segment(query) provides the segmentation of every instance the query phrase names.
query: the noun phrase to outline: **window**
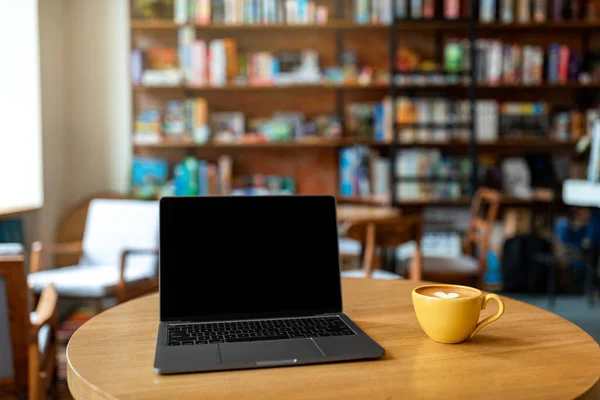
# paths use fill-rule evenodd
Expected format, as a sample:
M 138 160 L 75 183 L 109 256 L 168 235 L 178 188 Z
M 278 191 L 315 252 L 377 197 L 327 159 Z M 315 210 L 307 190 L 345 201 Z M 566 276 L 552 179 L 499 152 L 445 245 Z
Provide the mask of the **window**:
M 42 207 L 43 201 L 42 149 L 41 122 L 39 56 L 38 15 L 37 0 L 0 0 L 0 169 L 0 215 L 8 213 Z

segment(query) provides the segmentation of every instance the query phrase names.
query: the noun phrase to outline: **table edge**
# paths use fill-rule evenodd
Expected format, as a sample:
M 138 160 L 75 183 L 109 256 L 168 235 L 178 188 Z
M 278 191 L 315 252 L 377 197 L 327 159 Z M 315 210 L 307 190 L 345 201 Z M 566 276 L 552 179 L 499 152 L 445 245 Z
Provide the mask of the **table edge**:
M 128 303 L 142 301 L 158 297 L 158 292 L 140 297 L 118 305 L 110 309 L 104 311 L 96 315 L 82 325 L 70 338 L 66 348 L 67 376 L 67 382 L 69 390 L 74 399 L 78 399 L 82 398 L 89 399 L 106 399 L 117 400 L 118 398 L 102 390 L 80 375 L 72 365 L 69 353 L 71 342 L 76 336 L 81 328 L 94 319 L 99 316 L 114 310 L 119 306 Z M 574 398 L 581 399 L 600 399 L 600 375 L 592 382 L 579 394 Z M 600 346 L 596 340 L 591 335 L 576 324 L 555 313 L 537 306 L 503 295 L 500 297 L 507 298 L 511 300 L 549 313 L 559 318 L 575 327 L 581 332 L 586 335 L 588 339 Z M 418 284 L 426 284 L 431 283 L 423 281 Z M 355 278 L 345 278 L 341 281 L 348 279 L 357 279 Z

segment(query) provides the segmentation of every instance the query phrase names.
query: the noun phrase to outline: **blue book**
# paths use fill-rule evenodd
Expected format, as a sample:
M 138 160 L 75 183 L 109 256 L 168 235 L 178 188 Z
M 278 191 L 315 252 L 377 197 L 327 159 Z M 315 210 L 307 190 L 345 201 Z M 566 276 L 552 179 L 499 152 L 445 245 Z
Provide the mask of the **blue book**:
M 423 7 L 422 0 L 411 0 L 411 18 L 414 19 L 421 19 L 423 14 Z
M 555 43 L 550 46 L 548 58 L 548 68 L 547 75 L 549 83 L 557 83 L 559 76 L 558 71 L 559 73 L 559 59 L 560 45 Z
M 201 196 L 208 196 L 209 192 L 208 165 L 206 161 L 202 160 L 198 160 L 198 178 L 199 182 L 198 187 L 198 194 Z
M 308 15 L 307 17 L 308 11 L 308 0 L 298 0 L 297 5 L 297 21 L 304 22 L 308 21 Z
M 375 106 L 374 111 L 374 139 L 377 141 L 384 141 L 385 137 L 384 126 L 384 107 L 383 103 L 380 103 Z
M 175 189 L 175 196 L 198 196 L 198 163 L 196 159 L 192 157 L 188 157 L 179 164 L 174 167 Z
M 368 0 L 354 0 L 354 12 L 355 22 L 358 24 L 366 24 L 370 23 L 370 17 L 368 4 Z
M 139 199 L 157 199 L 160 195 L 161 188 L 166 184 L 168 173 L 168 164 L 167 160 L 154 158 L 138 157 L 134 157 L 132 161 L 131 178 L 132 176 L 131 187 L 131 192 L 133 197 Z
M 340 196 L 352 196 L 354 191 L 353 190 L 353 160 L 352 162 L 353 154 L 353 148 L 345 148 L 340 150 Z
M 278 78 L 280 71 L 280 62 L 278 58 L 276 57 L 272 57 L 271 72 L 271 78 L 275 79 Z

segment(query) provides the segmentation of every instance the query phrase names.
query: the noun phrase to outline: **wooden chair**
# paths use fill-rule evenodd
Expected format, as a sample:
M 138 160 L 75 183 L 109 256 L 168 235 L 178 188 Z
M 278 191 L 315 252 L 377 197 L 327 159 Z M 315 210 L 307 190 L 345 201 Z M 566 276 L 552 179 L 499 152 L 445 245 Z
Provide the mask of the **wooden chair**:
M 30 313 L 26 280 L 22 254 L 16 255 L 0 255 L 0 399 L 6 395 L 13 395 L 20 396 L 28 391 L 28 398 L 37 400 L 45 398 L 50 383 L 56 384 L 56 349 L 55 342 L 57 322 L 57 315 L 56 311 L 57 295 L 55 289 L 51 286 L 46 287 L 42 292 L 35 312 Z
M 463 256 L 457 258 L 435 257 L 423 257 L 423 279 L 429 281 L 459 284 L 482 287 L 487 264 L 486 262 L 491 232 L 496 219 L 501 201 L 501 195 L 498 191 L 487 188 L 479 188 L 474 195 L 471 205 L 471 212 L 469 228 L 463 240 Z
M 421 247 L 422 225 L 422 220 L 420 216 L 414 215 L 402 216 L 376 222 L 360 223 L 351 224 L 347 232 L 347 236 L 361 243 L 364 249 L 364 253 L 361 270 L 345 271 L 341 272 L 343 277 L 362 277 L 380 279 L 402 279 L 401 275 L 379 269 L 375 265 L 376 248 L 393 249 L 402 244 L 413 241 L 415 242 L 415 248 L 413 256 L 411 260 L 410 279 L 420 282 L 422 275 L 421 268 L 422 262 Z
M 102 308 L 102 299 L 115 298 L 119 303 L 156 289 L 158 285 L 158 202 L 120 199 L 94 199 L 90 201 L 82 240 L 51 245 L 38 242 L 32 244 L 31 266 L 28 282 L 34 293 L 40 293 L 42 289 L 50 283 L 54 285 L 60 297 L 68 297 L 93 300 L 99 312 Z M 48 253 L 53 255 L 64 254 L 74 254 L 79 256 L 78 264 L 59 268 L 44 269 L 42 264 L 43 256 Z

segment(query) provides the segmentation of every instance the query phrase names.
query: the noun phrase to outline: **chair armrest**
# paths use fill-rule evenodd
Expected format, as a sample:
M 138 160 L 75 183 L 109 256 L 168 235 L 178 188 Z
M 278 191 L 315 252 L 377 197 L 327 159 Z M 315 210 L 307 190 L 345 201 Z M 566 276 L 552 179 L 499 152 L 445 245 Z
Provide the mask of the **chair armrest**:
M 159 249 L 124 249 L 121 254 L 120 273 L 120 281 L 124 281 L 124 276 L 127 257 L 131 255 L 139 255 L 150 254 L 159 255 Z
M 52 321 L 56 318 L 57 312 L 56 308 L 58 295 L 53 285 L 51 284 L 42 291 L 36 310 L 35 315 L 31 323 L 31 341 L 37 341 L 37 335 L 40 328 L 44 325 Z
M 47 253 L 55 255 L 60 254 L 75 254 L 82 253 L 83 249 L 83 245 L 81 241 L 50 244 L 44 244 L 41 242 L 37 241 L 32 244 L 30 268 L 30 273 L 34 273 L 42 270 L 42 264 L 43 254 Z
M 127 292 L 125 277 L 125 270 L 127 258 L 131 255 L 136 255 L 153 254 L 158 256 L 159 252 L 159 249 L 124 249 L 121 254 L 121 258 L 119 276 L 119 281 L 117 285 L 117 297 L 119 302 L 125 301 L 127 299 L 131 297 Z M 159 276 L 155 275 L 155 280 L 157 280 Z

